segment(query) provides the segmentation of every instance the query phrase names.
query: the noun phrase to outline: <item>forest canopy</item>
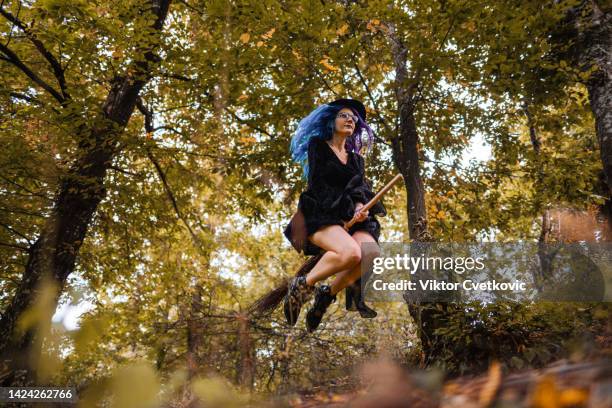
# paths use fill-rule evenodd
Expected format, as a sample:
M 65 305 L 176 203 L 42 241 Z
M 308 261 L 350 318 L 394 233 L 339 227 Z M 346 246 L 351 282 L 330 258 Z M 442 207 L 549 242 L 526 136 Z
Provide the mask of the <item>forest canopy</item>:
M 39 1 L 5 0 L 0 2 L 0 198 L 0 376 L 3 386 L 72 384 L 83 397 L 82 406 L 98 404 L 112 393 L 118 406 L 136 406 L 134 401 L 174 401 L 185 405 L 192 394 L 211 405 L 233 387 L 231 403 L 238 406 L 252 395 L 349 385 L 354 366 L 383 353 L 410 367 L 439 367 L 449 375 L 484 372 L 496 361 L 506 370 L 542 367 L 564 357 L 591 358 L 594 350 L 610 355 L 609 303 L 520 304 L 506 303 L 457 305 L 377 303 L 378 319 L 370 322 L 333 305 L 319 330 L 309 335 L 301 324 L 289 328 L 278 311 L 264 316 L 251 314 L 251 304 L 293 275 L 305 259 L 295 252 L 282 233 L 307 185 L 300 166 L 292 161 L 288 146 L 300 120 L 319 105 L 345 96 L 363 101 L 376 142 L 363 153 L 367 177 L 375 192 L 400 172 L 404 181 L 384 196 L 381 242 L 609 242 L 612 232 L 612 122 L 610 5 L 601 0 L 519 1 L 428 0 L 410 1 L 215 0 Z M 79 314 L 77 327 L 70 327 L 69 313 Z M 184 384 L 192 384 L 191 394 L 181 394 Z M 141 378 L 131 391 L 128 378 Z

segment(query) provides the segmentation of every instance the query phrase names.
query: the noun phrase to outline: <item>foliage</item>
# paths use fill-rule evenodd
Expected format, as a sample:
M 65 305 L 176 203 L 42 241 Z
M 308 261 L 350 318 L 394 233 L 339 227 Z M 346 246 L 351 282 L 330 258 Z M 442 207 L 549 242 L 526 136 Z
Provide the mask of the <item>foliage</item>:
M 446 314 L 444 324 L 436 331 L 444 340 L 444 344 L 439 348 L 443 351 L 434 364 L 443 367 L 447 372 L 458 374 L 480 372 L 487 369 L 493 361 L 500 361 L 506 370 L 534 367 L 541 367 L 557 359 L 570 357 L 583 358 L 592 353 L 592 349 L 597 346 L 595 338 L 600 328 L 606 325 L 610 310 L 608 305 L 541 303 L 531 305 L 497 302 L 490 304 L 467 304 L 458 309 L 454 313 Z
M 343 95 L 363 99 L 379 141 L 365 156 L 368 177 L 377 190 L 396 173 L 389 142 L 398 129 L 391 27 L 409 50 L 405 58 L 419 99 L 415 113 L 431 236 L 441 241 L 537 239 L 543 211 L 560 206 L 583 209 L 602 204 L 599 176 L 601 165 L 585 83 L 589 73 L 571 67 L 550 35 L 576 1 L 545 2 L 405 1 L 174 1 L 162 37 L 153 35 L 146 1 L 41 1 L 4 1 L 1 7 L 27 24 L 27 33 L 0 17 L 0 39 L 43 81 L 62 95 L 63 102 L 0 54 L 0 244 L 0 310 L 6 310 L 18 287 L 32 246 L 50 216 L 59 186 L 91 136 L 82 129 L 96 126 L 104 101 L 116 78 L 127 74 L 145 46 L 159 42 L 159 61 L 140 95 L 141 105 L 118 136 L 119 146 L 103 185 L 107 193 L 97 209 L 60 303 L 91 307 L 74 332 L 57 322 L 47 328 L 45 365 L 57 384 L 76 384 L 98 402 L 125 377 L 141 376 L 150 388 L 177 399 L 183 382 L 193 379 L 196 395 L 219 389 L 238 395 L 251 388 L 259 392 L 288 391 L 331 382 L 343 387 L 354 364 L 376 353 L 390 352 L 406 362 L 419 355 L 414 328 L 403 305 L 376 304 L 382 319 L 372 324 L 344 311 L 339 301 L 315 336 L 283 325 L 281 315 L 243 321 L 249 304 L 295 270 L 301 262 L 281 233 L 304 186 L 299 167 L 291 164 L 287 146 L 298 121 L 317 104 Z M 566 355 L 571 339 L 599 325 L 605 314 L 592 305 L 494 305 L 471 305 L 446 315 L 438 333 L 446 339 L 437 362 L 451 372 L 478 371 L 497 358 L 511 368 L 540 365 Z M 389 214 L 382 222 L 382 241 L 407 241 L 406 192 L 398 188 L 383 198 Z M 64 71 L 62 83 L 30 37 L 34 36 L 58 59 Z M 491 148 L 491 155 L 464 162 L 470 148 L 483 141 Z M 205 380 L 206 374 L 224 378 L 243 387 L 239 391 L 219 380 Z M 533 148 L 532 129 L 540 141 L 539 153 Z

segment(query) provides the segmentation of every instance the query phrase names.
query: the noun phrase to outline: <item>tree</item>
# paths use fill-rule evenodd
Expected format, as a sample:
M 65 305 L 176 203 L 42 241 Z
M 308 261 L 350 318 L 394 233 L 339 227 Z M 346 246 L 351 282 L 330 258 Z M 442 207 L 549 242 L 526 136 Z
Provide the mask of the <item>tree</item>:
M 74 267 L 76 258 L 94 213 L 104 195 L 104 178 L 120 146 L 120 133 L 127 125 L 134 110 L 139 93 L 150 79 L 159 58 L 155 53 L 161 42 L 161 34 L 170 5 L 170 1 L 152 1 L 139 5 L 140 21 L 134 21 L 142 31 L 142 36 L 132 43 L 133 53 L 124 63 L 124 69 L 114 75 L 106 84 L 110 89 L 99 108 L 88 112 L 81 109 L 79 100 L 72 97 L 75 84 L 68 82 L 66 75 L 70 60 L 61 65 L 63 54 L 56 55 L 40 36 L 48 28 L 31 22 L 37 17 L 46 17 L 51 29 L 56 28 L 63 36 L 68 33 L 61 27 L 64 9 L 60 4 L 51 3 L 49 8 L 35 7 L 28 10 L 28 20 L 22 20 L 26 11 L 19 2 L 10 7 L 2 4 L 2 15 L 12 26 L 7 35 L 10 40 L 14 29 L 21 32 L 22 41 L 12 47 L 3 44 L 0 49 L 4 68 L 15 75 L 25 76 L 29 79 L 23 90 L 8 97 L 29 99 L 28 89 L 34 88 L 45 91 L 44 96 L 35 91 L 36 97 L 45 98 L 43 104 L 49 104 L 52 99 L 59 116 L 64 115 L 78 123 L 71 130 L 77 136 L 69 170 L 61 177 L 53 205 L 36 241 L 29 247 L 26 267 L 18 287 L 10 304 L 0 320 L 0 355 L 9 359 L 13 374 L 4 380 L 8 383 L 33 380 L 25 361 L 16 361 L 16 356 L 29 356 L 39 354 L 41 344 L 34 341 L 35 327 L 28 327 L 21 333 L 18 327 L 18 319 L 32 306 L 43 289 L 42 285 L 48 279 L 56 292 L 56 299 Z M 33 53 L 37 53 L 36 58 L 46 64 L 44 71 L 38 72 L 28 60 L 34 57 Z M 95 11 L 93 7 L 81 4 L 81 16 L 91 16 Z M 71 51 L 77 51 L 77 41 L 74 41 Z M 19 55 L 29 51 L 27 59 Z M 45 318 L 50 319 L 51 308 Z M 55 87 L 50 80 L 58 83 Z
M 595 127 L 598 140 L 604 175 L 610 196 L 612 193 L 612 118 L 611 114 L 612 108 L 612 62 L 609 50 L 612 46 L 612 7 L 600 1 L 579 1 L 576 5 L 568 10 L 562 25 L 552 31 L 552 52 L 556 55 L 560 69 L 567 69 L 570 78 L 585 85 L 589 92 L 589 100 L 595 121 Z M 574 72 L 568 69 L 570 64 L 574 67 Z

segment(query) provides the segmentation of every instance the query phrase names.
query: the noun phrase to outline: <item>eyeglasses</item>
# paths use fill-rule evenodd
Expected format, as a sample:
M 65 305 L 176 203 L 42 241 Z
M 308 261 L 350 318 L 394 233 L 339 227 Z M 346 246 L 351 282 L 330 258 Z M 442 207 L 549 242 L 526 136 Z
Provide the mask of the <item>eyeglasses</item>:
M 343 112 L 344 113 L 340 113 L 335 117 L 340 118 L 341 118 L 346 121 L 349 119 L 349 118 L 353 120 L 354 123 L 357 123 L 358 119 L 359 118 L 355 115 L 349 113 Z

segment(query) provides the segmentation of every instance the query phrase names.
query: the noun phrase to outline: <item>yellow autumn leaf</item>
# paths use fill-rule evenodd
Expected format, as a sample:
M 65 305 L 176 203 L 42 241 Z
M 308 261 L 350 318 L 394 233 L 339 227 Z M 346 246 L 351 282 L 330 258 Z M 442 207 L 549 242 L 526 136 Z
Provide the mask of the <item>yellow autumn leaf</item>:
M 263 41 L 259 41 L 256 43 L 257 47 L 260 47 L 264 45 L 264 42 Z
M 331 71 L 337 71 L 340 69 L 328 63 L 328 59 L 326 58 L 323 59 L 319 62 L 327 69 Z
M 348 24 L 345 24 L 338 28 L 339 29 L 335 32 L 340 36 L 342 36 L 346 34 L 348 30 Z
M 502 377 L 501 366 L 499 362 L 495 361 L 489 366 L 488 377 L 486 382 L 480 392 L 479 398 L 479 402 L 480 406 L 490 406 L 494 400 L 499 389 L 501 382 Z
M 273 28 L 261 36 L 262 38 L 266 39 L 270 39 L 275 31 L 275 28 Z
M 567 407 L 580 406 L 584 405 L 588 400 L 589 394 L 587 390 L 576 388 L 569 388 L 561 392 L 559 396 L 559 401 L 562 407 Z
M 467 29 L 468 31 L 473 32 L 476 30 L 476 26 L 474 22 L 475 21 L 469 21 L 465 23 L 464 22 L 463 27 Z
M 252 144 L 256 143 L 256 139 L 250 136 L 245 136 L 240 138 L 240 142 L 244 144 Z
M 461 387 L 456 383 L 449 383 L 444 385 L 444 394 L 450 395 L 455 394 L 459 394 L 461 389 Z
M 559 399 L 559 394 L 553 377 L 549 375 L 546 375 L 538 382 L 531 396 L 530 405 L 536 408 L 560 408 Z
M 240 36 L 240 40 L 244 43 L 246 44 L 250 39 L 250 34 L 248 33 L 244 33 Z

